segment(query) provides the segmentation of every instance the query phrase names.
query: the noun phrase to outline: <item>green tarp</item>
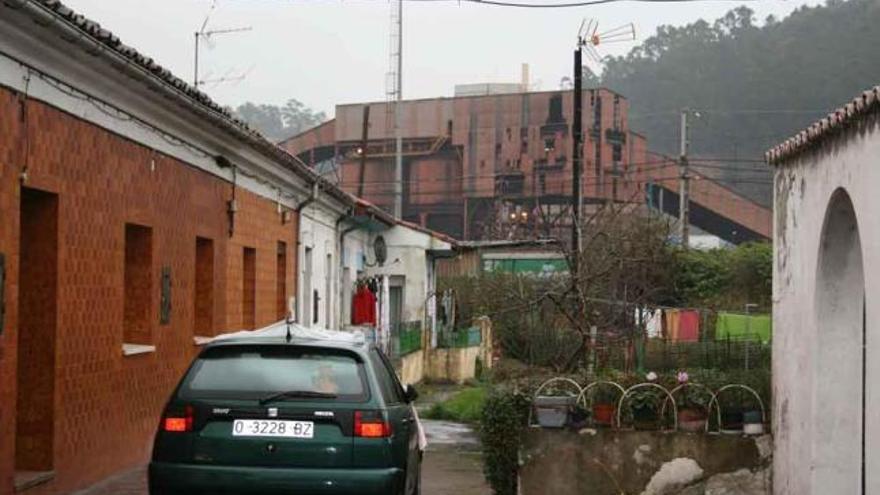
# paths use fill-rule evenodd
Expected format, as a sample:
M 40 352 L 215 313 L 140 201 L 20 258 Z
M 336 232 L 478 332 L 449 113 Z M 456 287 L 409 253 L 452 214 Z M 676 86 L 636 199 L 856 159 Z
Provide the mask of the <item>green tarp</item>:
M 748 340 L 759 340 L 765 342 L 770 342 L 772 335 L 772 319 L 770 315 L 749 315 L 726 313 L 719 313 L 718 316 L 715 335 L 717 340 L 733 339 Z

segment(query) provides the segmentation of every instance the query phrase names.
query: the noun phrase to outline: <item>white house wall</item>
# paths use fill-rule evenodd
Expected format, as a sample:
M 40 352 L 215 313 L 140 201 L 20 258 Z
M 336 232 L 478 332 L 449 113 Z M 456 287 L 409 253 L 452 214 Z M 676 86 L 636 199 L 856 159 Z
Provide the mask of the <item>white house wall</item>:
M 331 209 L 319 203 L 313 203 L 305 208 L 301 217 L 300 236 L 298 254 L 298 269 L 297 312 L 299 321 L 304 325 L 319 328 L 336 328 L 339 311 L 338 301 L 339 273 L 339 243 L 336 223 L 340 216 Z M 312 290 L 317 290 L 319 297 L 317 321 L 313 321 L 312 308 L 306 309 L 311 302 Z M 308 247 L 312 250 L 311 263 L 311 276 L 306 278 L 305 273 L 308 268 L 305 254 Z M 330 291 L 326 289 L 328 276 L 330 281 Z M 327 259 L 330 255 L 329 273 Z M 326 318 L 329 312 L 330 318 Z
M 450 249 L 449 244 L 441 241 L 423 232 L 403 226 L 397 225 L 382 233 L 386 243 L 388 255 L 386 261 L 383 266 L 367 267 L 367 273 L 371 275 L 405 276 L 404 301 L 402 321 L 424 321 L 426 314 L 426 303 L 434 288 L 429 285 L 433 277 L 429 275 L 429 269 L 433 271 L 433 264 L 430 259 L 427 251 L 433 249 Z M 369 260 L 373 262 L 370 250 Z
M 877 215 L 880 210 L 880 126 L 876 117 L 862 129 L 846 131 L 845 135 L 831 138 L 820 147 L 778 166 L 775 174 L 774 267 L 773 416 L 775 449 L 774 458 L 774 493 L 779 494 L 880 493 L 880 375 L 880 248 L 880 225 Z M 843 300 L 859 300 L 862 291 L 843 286 L 827 288 L 817 295 L 817 267 L 823 223 L 832 195 L 839 189 L 845 190 L 853 203 L 860 237 L 864 275 L 866 338 L 866 490 L 861 492 L 860 480 L 834 478 L 835 463 L 851 464 L 856 452 L 861 453 L 861 428 L 855 428 L 857 435 L 851 435 L 853 422 L 860 425 L 862 386 L 859 380 L 850 380 L 838 375 L 851 367 L 845 361 L 849 359 L 862 361 L 856 350 L 834 365 L 826 366 L 819 362 L 821 357 L 827 361 L 828 350 L 819 345 L 821 332 L 832 331 L 826 326 L 829 316 L 816 310 L 817 297 L 826 297 L 825 291 L 845 291 L 835 295 Z M 828 386 L 836 397 L 847 396 L 849 400 L 822 401 L 828 396 Z

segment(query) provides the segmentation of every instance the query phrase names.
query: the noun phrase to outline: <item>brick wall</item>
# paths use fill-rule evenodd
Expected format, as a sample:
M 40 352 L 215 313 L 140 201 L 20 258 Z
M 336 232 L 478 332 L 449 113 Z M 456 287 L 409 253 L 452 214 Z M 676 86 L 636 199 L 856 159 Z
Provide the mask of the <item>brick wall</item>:
M 25 148 L 17 95 L 0 88 L 0 244 L 0 251 L 8 256 L 6 331 L 0 337 L 0 493 L 10 493 L 14 466 L 17 381 L 19 324 L 18 297 L 20 174 L 24 161 L 23 149 L 29 149 L 27 187 L 58 194 L 58 252 L 57 321 L 55 334 L 54 405 L 54 445 L 52 456 L 56 479 L 27 493 L 65 493 L 147 459 L 159 415 L 169 393 L 198 348 L 193 345 L 196 237 L 214 241 L 212 329 L 217 332 L 242 328 L 242 259 L 244 246 L 255 248 L 255 325 L 265 325 L 277 317 L 276 272 L 278 241 L 296 247 L 296 220 L 283 224 L 275 203 L 238 188 L 234 233 L 230 237 L 226 202 L 232 198 L 232 185 L 194 168 L 38 102 L 26 103 L 30 144 Z M 149 337 L 157 352 L 123 358 L 125 223 L 152 228 L 151 299 L 147 316 Z M 162 266 L 171 268 L 171 316 L 169 325 L 158 324 Z M 286 292 L 294 293 L 294 265 L 288 262 Z M 21 367 L 42 366 L 38 360 L 27 361 Z

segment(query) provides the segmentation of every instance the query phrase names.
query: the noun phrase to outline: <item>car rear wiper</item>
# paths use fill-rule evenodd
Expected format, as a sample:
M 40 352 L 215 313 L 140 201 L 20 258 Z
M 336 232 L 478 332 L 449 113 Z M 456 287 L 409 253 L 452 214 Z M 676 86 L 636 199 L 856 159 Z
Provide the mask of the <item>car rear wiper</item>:
M 264 405 L 267 403 L 283 398 L 301 398 L 324 399 L 334 399 L 338 395 L 334 394 L 303 390 L 288 390 L 290 391 L 285 391 L 274 393 L 260 399 L 259 401 L 260 405 Z

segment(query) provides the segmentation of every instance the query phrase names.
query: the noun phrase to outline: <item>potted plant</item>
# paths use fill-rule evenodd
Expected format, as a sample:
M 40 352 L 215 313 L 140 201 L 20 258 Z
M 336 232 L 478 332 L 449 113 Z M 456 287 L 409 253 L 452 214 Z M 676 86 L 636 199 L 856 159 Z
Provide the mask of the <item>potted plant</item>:
M 744 411 L 740 400 L 733 400 L 731 397 L 719 398 L 718 406 L 720 409 L 721 422 L 719 426 L 719 431 L 723 433 L 732 434 L 741 434 L 743 429 Z
M 546 428 L 563 428 L 569 423 L 572 411 L 576 402 L 576 397 L 572 396 L 537 396 L 534 400 L 533 405 L 536 418 L 539 426 Z
M 592 412 L 593 424 L 601 426 L 613 426 L 614 418 L 616 411 L 616 404 L 619 399 L 621 394 L 618 389 L 606 384 L 607 385 L 597 385 L 593 393 Z
M 763 416 L 761 410 L 748 410 L 743 413 L 743 433 L 747 435 L 760 435 L 764 433 Z
M 677 416 L 679 429 L 688 432 L 698 432 L 705 431 L 706 424 L 708 416 L 708 406 L 711 396 L 704 390 L 697 386 L 689 385 L 689 377 L 687 373 L 683 371 L 678 373 L 678 382 L 682 386 L 681 403 L 679 404 Z
M 659 425 L 659 412 L 661 405 L 661 398 L 660 391 L 654 388 L 648 388 L 635 391 L 629 397 L 630 412 L 632 413 L 634 428 L 638 430 L 651 430 L 658 429 Z

